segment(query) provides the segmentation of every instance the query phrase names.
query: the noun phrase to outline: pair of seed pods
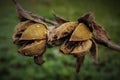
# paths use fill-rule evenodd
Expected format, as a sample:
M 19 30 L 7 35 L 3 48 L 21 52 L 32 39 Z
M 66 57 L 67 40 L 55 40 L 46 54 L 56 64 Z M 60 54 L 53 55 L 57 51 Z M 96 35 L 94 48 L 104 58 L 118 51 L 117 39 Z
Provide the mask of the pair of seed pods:
M 65 54 L 68 55 L 73 55 L 76 59 L 76 72 L 79 72 L 80 67 L 84 60 L 85 55 L 90 51 L 91 54 L 94 61 L 95 62 L 97 62 L 98 53 L 97 44 L 95 43 L 101 44 L 109 48 L 111 48 L 115 50 L 120 51 L 120 47 L 116 45 L 111 44 L 110 39 L 105 29 L 96 23 L 94 18 L 90 13 L 86 14 L 81 17 L 76 21 L 75 22 L 66 20 L 62 18 L 55 14 L 54 15 L 56 21 L 53 21 L 45 18 L 41 16 L 38 16 L 32 13 L 25 10 L 14 0 L 13 0 L 16 5 L 16 7 L 18 15 L 20 22 L 15 28 L 13 35 L 13 42 L 17 45 L 19 46 L 18 52 L 23 55 L 27 56 L 31 56 L 34 57 L 34 62 L 38 64 L 43 64 L 44 62 L 43 57 L 44 51 L 45 53 L 46 48 L 57 46 L 60 46 L 60 51 Z M 52 24 L 52 26 L 47 26 L 46 22 Z

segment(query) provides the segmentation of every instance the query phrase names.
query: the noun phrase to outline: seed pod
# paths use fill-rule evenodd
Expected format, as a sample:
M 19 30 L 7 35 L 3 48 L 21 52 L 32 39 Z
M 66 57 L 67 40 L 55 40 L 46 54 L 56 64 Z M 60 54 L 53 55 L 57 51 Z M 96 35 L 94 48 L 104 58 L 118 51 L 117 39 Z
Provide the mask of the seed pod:
M 60 26 L 56 28 L 56 33 L 55 33 L 57 37 L 57 39 L 59 39 L 67 36 L 71 34 L 74 29 L 75 29 L 78 24 L 77 22 L 67 22 L 65 23 Z
M 71 54 L 80 56 L 84 56 L 90 49 L 92 45 L 92 41 L 91 40 L 87 40 L 85 41 L 79 42 L 76 46 L 71 52 Z
M 20 48 L 18 50 L 19 53 L 23 55 L 30 56 L 32 56 L 41 55 L 44 51 L 46 47 L 46 41 L 47 33 L 47 29 L 45 25 L 41 23 L 42 24 L 38 23 L 35 23 L 31 21 L 24 21 L 26 22 L 22 22 L 16 27 L 15 32 L 13 36 L 13 40 L 16 44 L 20 46 Z
M 80 23 L 75 29 L 72 34 L 70 38 L 70 41 L 80 41 L 87 40 L 92 38 L 92 34 L 89 29 L 84 23 Z

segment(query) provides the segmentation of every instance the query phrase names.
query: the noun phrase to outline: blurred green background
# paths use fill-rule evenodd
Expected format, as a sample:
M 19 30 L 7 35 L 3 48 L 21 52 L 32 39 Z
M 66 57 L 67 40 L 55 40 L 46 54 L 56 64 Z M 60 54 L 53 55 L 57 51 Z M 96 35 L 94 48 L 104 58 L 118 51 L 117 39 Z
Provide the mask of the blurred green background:
M 0 80 L 75 80 L 75 60 L 72 56 L 68 56 L 64 55 L 59 52 L 58 47 L 56 47 L 52 49 L 47 49 L 44 56 L 46 61 L 42 66 L 39 66 L 34 63 L 31 57 L 25 57 L 17 53 L 17 46 L 12 43 L 12 39 L 11 39 L 13 32 L 13 30 L 19 21 L 16 14 L 15 7 L 11 0 L 0 0 Z M 18 0 L 19 3 L 26 9 L 33 12 L 50 19 L 54 20 L 53 16 L 51 15 L 53 9 L 56 13 L 61 16 L 69 20 L 74 21 L 78 18 L 85 13 L 90 12 L 91 12 L 95 15 L 97 23 L 101 24 L 104 27 L 111 37 L 112 41 L 120 45 L 120 9 L 119 11 L 120 5 L 119 6 L 120 1 L 118 0 Z M 93 62 L 90 55 L 88 54 L 85 59 L 83 66 L 81 67 L 81 71 L 79 74 L 79 80 L 120 80 L 120 52 L 114 51 L 103 46 L 99 45 L 99 61 L 97 65 L 93 63 Z

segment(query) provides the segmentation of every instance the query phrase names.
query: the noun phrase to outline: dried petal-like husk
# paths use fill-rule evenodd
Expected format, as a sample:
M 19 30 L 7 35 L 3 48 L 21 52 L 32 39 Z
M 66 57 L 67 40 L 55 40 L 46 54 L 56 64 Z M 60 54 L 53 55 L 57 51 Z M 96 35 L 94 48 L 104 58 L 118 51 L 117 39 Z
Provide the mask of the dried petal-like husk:
M 68 54 L 71 53 L 71 52 L 74 48 L 76 46 L 77 42 L 71 42 L 67 40 L 61 45 L 60 50 L 60 51 L 64 53 L 64 54 Z
M 28 28 L 32 23 L 33 25 L 33 22 L 29 20 L 23 22 L 21 22 L 15 27 L 14 32 L 12 38 L 14 43 L 17 44 L 23 32 L 23 30 L 24 32 L 26 28 Z
M 35 23 L 31 25 L 23 32 L 23 33 L 20 39 L 21 40 L 37 40 L 46 39 L 47 30 L 45 25 L 36 23 Z
M 84 23 L 80 23 L 75 29 L 72 34 L 70 40 L 71 41 L 81 41 L 90 39 L 92 36 L 92 34 L 89 29 Z
M 79 42 L 76 47 L 72 50 L 71 54 L 76 55 L 82 56 L 86 54 L 90 49 L 92 45 L 92 41 L 90 40 L 86 40 L 88 41 Z
M 67 36 L 71 34 L 74 29 L 75 29 L 78 24 L 77 22 L 67 22 L 63 24 L 56 28 L 56 33 L 55 33 L 57 37 L 57 39 L 59 39 Z
M 90 50 L 90 52 L 92 56 L 93 61 L 96 63 L 98 62 L 98 48 L 96 43 L 93 39 L 92 42 L 92 46 Z
M 39 40 L 41 41 L 36 41 L 30 44 L 24 45 L 23 44 L 23 48 L 22 46 L 18 51 L 19 53 L 27 56 L 33 56 L 40 55 L 44 52 L 46 45 L 46 40 Z

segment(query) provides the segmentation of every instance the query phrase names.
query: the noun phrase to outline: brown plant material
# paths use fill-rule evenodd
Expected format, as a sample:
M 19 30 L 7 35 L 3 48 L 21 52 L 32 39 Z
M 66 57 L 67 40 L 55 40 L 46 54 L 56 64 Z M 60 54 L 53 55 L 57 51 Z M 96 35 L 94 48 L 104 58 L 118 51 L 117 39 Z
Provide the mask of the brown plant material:
M 34 62 L 39 65 L 41 65 L 46 61 L 43 60 L 43 56 L 41 56 L 37 55 L 39 56 L 34 56 Z
M 63 24 L 56 28 L 56 32 L 55 35 L 56 33 L 55 37 L 56 35 L 58 40 L 59 39 L 67 36 L 71 34 L 78 24 L 77 22 L 67 22 Z
M 84 61 L 85 56 L 79 56 L 81 57 L 76 57 L 76 73 L 79 73 L 80 72 L 80 68 L 82 65 Z
M 64 23 L 69 22 L 69 21 L 59 16 L 53 12 L 53 15 L 56 21 L 59 25 L 57 26 L 59 26 Z
M 13 0 L 14 4 L 15 3 L 18 16 L 20 22 L 16 27 L 13 34 L 13 42 L 17 45 L 19 46 L 18 52 L 23 55 L 28 56 L 32 56 L 34 57 L 34 61 L 35 63 L 40 65 L 44 63 L 43 56 L 45 51 L 47 47 L 60 46 L 60 51 L 65 54 L 69 55 L 73 55 L 76 59 L 76 72 L 77 74 L 80 70 L 81 65 L 83 64 L 84 58 L 84 57 L 88 54 L 86 53 L 90 51 L 92 58 L 95 63 L 97 63 L 98 59 L 98 52 L 97 43 L 112 49 L 118 51 L 120 51 L 120 46 L 117 45 L 112 43 L 110 40 L 109 36 L 106 31 L 103 27 L 96 23 L 94 16 L 90 13 L 88 13 L 84 15 L 78 19 L 78 22 L 74 22 L 66 20 L 63 18 L 54 13 L 55 14 L 53 14 L 56 21 L 51 21 L 53 20 L 48 19 L 25 10 L 25 9 L 22 8 L 20 4 L 15 1 L 17 0 Z M 48 27 L 46 24 L 47 23 L 51 24 L 52 25 Z
M 85 41 L 80 42 L 76 45 L 78 46 L 75 46 L 73 50 L 72 49 L 71 54 L 79 56 L 83 56 L 86 55 L 87 51 L 88 53 L 92 45 L 92 41 L 91 40 L 87 40 Z
M 81 23 L 75 28 L 75 29 L 71 36 L 70 41 L 82 41 L 87 40 L 92 38 L 92 34 L 89 29 L 85 24 Z
M 98 48 L 96 43 L 93 39 L 92 42 L 92 46 L 90 50 L 90 52 L 92 56 L 93 61 L 96 63 L 98 62 Z

